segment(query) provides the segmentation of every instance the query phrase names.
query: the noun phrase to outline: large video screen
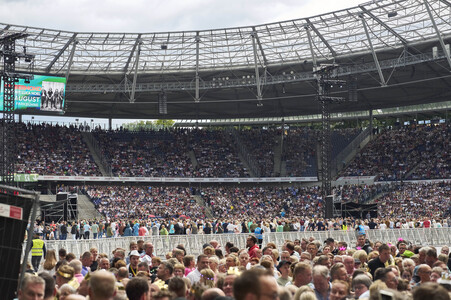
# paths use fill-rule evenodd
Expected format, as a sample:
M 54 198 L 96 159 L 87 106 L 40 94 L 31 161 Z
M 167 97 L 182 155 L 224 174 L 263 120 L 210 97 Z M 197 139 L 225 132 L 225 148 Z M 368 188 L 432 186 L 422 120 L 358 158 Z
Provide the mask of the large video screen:
M 30 109 L 35 109 L 47 112 L 62 112 L 64 109 L 65 100 L 66 78 L 62 77 L 58 77 L 38 75 L 34 75 L 34 79 L 30 79 L 29 83 L 25 83 L 25 79 L 19 79 L 19 82 L 15 82 L 15 110 Z M 3 98 L 4 90 L 3 81 L 1 81 L 0 104 L 0 110 L 3 111 L 4 104 L 3 103 Z

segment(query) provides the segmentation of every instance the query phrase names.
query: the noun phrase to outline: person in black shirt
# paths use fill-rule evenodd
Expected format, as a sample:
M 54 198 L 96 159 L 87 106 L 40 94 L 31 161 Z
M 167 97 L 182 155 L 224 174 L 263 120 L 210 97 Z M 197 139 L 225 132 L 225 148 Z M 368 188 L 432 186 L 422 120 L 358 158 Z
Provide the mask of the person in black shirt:
M 368 225 L 370 229 L 374 229 L 378 228 L 378 224 L 373 220 L 375 219 L 371 219 L 371 220 L 368 224 Z
M 386 244 L 382 244 L 379 248 L 379 256 L 372 260 L 368 263 L 368 267 L 370 270 L 371 275 L 374 277 L 375 271 L 379 268 L 385 268 L 385 264 L 390 258 L 390 247 Z

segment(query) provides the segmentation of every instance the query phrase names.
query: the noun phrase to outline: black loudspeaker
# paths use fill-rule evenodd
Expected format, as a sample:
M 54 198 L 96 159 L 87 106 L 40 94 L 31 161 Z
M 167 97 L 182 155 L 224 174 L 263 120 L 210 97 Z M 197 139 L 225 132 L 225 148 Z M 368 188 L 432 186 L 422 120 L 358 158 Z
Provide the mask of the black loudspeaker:
M 22 246 L 29 217 L 33 204 L 33 199 L 20 196 L 18 193 L 10 194 L 5 194 L 4 191 L 0 191 L 1 214 L 0 219 L 0 290 L 2 293 L 1 299 L 14 299 L 17 288 L 21 262 Z
M 56 199 L 57 203 L 59 201 L 64 201 L 68 199 L 68 194 L 66 193 L 59 193 L 56 195 Z
M 334 206 L 333 199 L 333 195 L 328 195 L 330 196 L 326 196 L 325 203 L 325 218 L 328 219 L 333 218 L 333 204 Z

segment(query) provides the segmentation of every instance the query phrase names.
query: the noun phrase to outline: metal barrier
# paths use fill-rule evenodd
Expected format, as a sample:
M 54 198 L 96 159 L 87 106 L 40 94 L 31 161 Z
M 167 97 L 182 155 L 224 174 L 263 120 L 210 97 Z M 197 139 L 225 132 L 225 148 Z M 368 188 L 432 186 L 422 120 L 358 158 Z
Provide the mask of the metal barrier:
M 210 234 L 208 235 L 182 235 L 108 238 L 83 240 L 54 240 L 45 242 L 47 249 L 53 249 L 57 250 L 63 248 L 79 257 L 83 252 L 87 251 L 92 247 L 96 247 L 100 253 L 105 253 L 110 256 L 113 250 L 117 248 L 129 249 L 129 243 L 141 239 L 152 242 L 154 246 L 154 252 L 156 256 L 165 257 L 165 254 L 180 244 L 184 245 L 187 252 L 196 256 L 200 254 L 202 250 L 202 245 L 208 243 L 212 240 L 217 240 L 223 247 L 227 242 L 231 242 L 239 248 L 244 248 L 246 244 L 246 239 L 249 234 Z M 427 246 L 425 245 L 438 246 L 451 245 L 451 227 L 444 228 L 429 228 L 374 230 L 369 230 L 367 237 L 373 242 L 378 241 L 396 244 L 400 238 L 416 245 Z M 308 239 L 312 237 L 322 243 L 328 238 L 331 237 L 338 241 L 343 241 L 347 243 L 350 248 L 355 246 L 357 231 L 304 231 L 302 232 L 295 232 L 267 233 L 263 234 L 263 244 L 273 242 L 280 247 L 287 240 L 292 240 L 304 238 Z

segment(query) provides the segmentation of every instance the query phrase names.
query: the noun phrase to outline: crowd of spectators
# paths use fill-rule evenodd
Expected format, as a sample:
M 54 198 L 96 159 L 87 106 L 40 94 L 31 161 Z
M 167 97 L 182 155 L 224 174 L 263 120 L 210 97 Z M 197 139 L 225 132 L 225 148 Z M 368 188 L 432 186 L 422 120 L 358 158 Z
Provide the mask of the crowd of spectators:
M 321 206 L 322 200 L 320 193 L 319 187 L 301 188 L 303 187 L 273 187 L 269 186 L 253 187 L 230 187 L 222 186 L 220 187 L 205 187 L 201 189 L 201 194 L 205 202 L 212 210 L 215 216 L 225 218 L 223 217 L 246 218 L 250 217 L 257 218 L 272 218 L 278 216 L 314 216 L 318 214 L 318 205 Z
M 17 142 L 15 144 L 17 152 L 16 171 L 18 173 L 67 176 L 102 176 L 87 146 L 84 142 L 80 133 L 79 129 L 73 126 L 68 127 L 60 126 L 17 123 L 15 127 L 15 134 Z
M 284 136 L 284 144 L 282 156 L 282 161 L 286 161 L 286 175 L 291 177 L 302 176 L 317 176 L 317 148 L 319 143 L 318 136 L 318 131 L 303 127 L 301 128 L 290 128 Z
M 221 178 L 242 177 L 249 177 L 250 173 L 245 167 L 238 154 L 234 140 L 226 130 L 214 129 L 174 129 L 139 131 L 108 131 L 97 129 L 92 132 L 113 172 L 113 176 L 152 177 L 217 177 Z M 340 176 L 375 176 L 378 181 L 445 179 L 451 177 L 451 158 L 449 154 L 451 125 L 447 124 L 438 125 L 417 125 L 385 130 L 370 141 L 340 174 Z M 84 176 L 101 176 L 100 171 L 82 137 L 80 128 L 75 126 L 63 126 L 43 124 L 17 123 L 15 127 L 17 142 L 17 173 L 35 173 L 43 175 Z M 255 162 L 262 177 L 280 176 L 283 168 L 275 170 L 275 149 L 281 147 L 281 162 L 285 167 L 287 176 L 317 176 L 317 154 L 319 147 L 319 131 L 305 127 L 292 127 L 280 133 L 280 129 L 243 129 L 238 131 L 240 137 Z M 332 131 L 332 157 L 340 152 L 361 130 L 348 128 Z
M 408 180 L 429 179 L 436 179 L 451 178 L 451 156 L 450 152 L 451 148 L 451 126 L 449 125 L 443 125 L 431 128 L 426 127 L 423 144 L 420 150 L 421 160 L 413 170 L 407 177 Z
M 110 131 L 96 131 L 95 136 L 101 147 L 103 154 L 107 159 L 111 166 L 112 170 L 114 176 L 151 177 L 185 177 L 191 175 L 191 165 L 188 155 L 188 137 L 185 131 L 181 130 L 171 131 L 163 130 L 159 131 L 134 132 Z
M 256 129 L 243 130 L 239 131 L 241 141 L 243 142 L 252 158 L 257 163 L 260 174 L 260 177 L 272 177 L 280 175 L 280 169 L 278 173 L 274 171 L 274 165 L 275 157 L 274 159 L 275 147 L 280 147 L 281 130 L 273 129 L 262 129 L 254 128 Z
M 250 177 L 248 170 L 244 166 L 238 155 L 236 149 L 232 146 L 233 144 L 230 134 L 222 130 L 213 130 L 197 129 L 190 132 L 191 137 L 190 141 L 191 145 L 190 146 L 194 152 L 196 159 L 198 165 L 194 171 L 194 177 L 215 177 L 219 178 L 236 177 Z
M 377 180 L 384 181 L 390 181 L 410 179 L 423 179 L 450 178 L 451 174 L 449 148 L 450 150 L 450 132 L 451 128 L 449 124 L 441 124 L 432 126 L 420 126 L 404 127 L 396 129 L 392 129 L 384 131 L 371 141 L 360 151 L 349 165 L 345 169 L 342 173 L 343 176 L 377 176 Z
M 188 213 L 192 217 L 205 217 L 205 207 L 199 205 L 194 198 L 191 188 L 179 187 L 126 186 L 89 186 L 84 189 L 98 211 L 105 217 L 117 219 L 121 218 L 138 219 L 146 219 L 151 216 L 168 217 L 183 215 Z
M 349 185 L 339 186 L 334 189 L 334 194 L 343 202 L 347 203 L 345 202 L 365 203 L 372 200 L 379 195 L 386 191 L 390 191 L 391 187 L 392 186 L 384 184 L 364 185 L 360 185 L 356 184 L 354 185 Z
M 288 223 L 305 222 L 312 219 L 316 220 L 322 216 L 324 204 L 319 186 L 304 187 L 250 186 L 240 186 L 222 185 L 204 186 L 197 189 L 184 187 L 170 186 L 90 186 L 82 188 L 92 200 L 97 210 L 106 218 L 119 219 L 133 219 L 148 220 L 150 216 L 160 218 L 173 218 L 182 215 L 198 220 L 207 217 L 207 211 L 210 209 L 209 222 L 226 221 L 240 224 L 246 220 L 265 220 L 268 224 L 275 223 L 273 218 L 285 218 Z M 372 216 L 378 218 L 379 222 L 384 222 L 388 220 L 395 223 L 422 217 L 427 217 L 441 222 L 447 217 L 451 217 L 450 211 L 451 186 L 445 182 L 435 183 L 412 183 L 358 186 L 354 185 L 338 186 L 333 189 L 337 199 L 343 203 L 354 202 L 354 203 L 377 204 L 377 212 L 373 212 Z M 357 217 L 370 219 L 365 214 Z M 200 198 L 203 201 L 196 202 L 196 197 Z M 335 220 L 328 223 L 333 224 Z
M 271 242 L 263 244 L 259 236 L 262 223 L 257 223 L 244 239 L 236 244 L 229 241 L 222 246 L 216 239 L 198 246 L 201 254 L 196 257 L 187 251 L 183 243 L 166 248 L 164 255 L 157 256 L 152 240 L 143 237 L 131 242 L 128 249 L 117 248 L 111 253 L 100 253 L 93 243 L 89 249 L 84 249 L 79 257 L 63 248 L 47 251 L 44 262 L 28 266 L 27 273 L 18 292 L 18 300 L 27 300 L 32 294 L 37 299 L 85 299 L 88 295 L 90 300 L 107 299 L 207 300 L 212 299 L 233 299 L 237 300 L 256 299 L 294 300 L 311 299 L 315 300 L 370 299 L 408 299 L 421 300 L 428 299 L 449 300 L 451 289 L 451 262 L 448 244 L 438 248 L 426 245 L 417 245 L 401 238 L 395 245 L 385 241 L 370 241 L 364 233 L 356 236 L 355 246 L 329 237 L 324 241 L 312 237 L 285 241 L 279 244 Z M 38 276 L 31 276 L 36 272 L 40 272 Z
M 332 144 L 331 153 L 331 158 L 333 159 L 343 150 L 361 133 L 361 129 L 359 128 L 346 128 L 338 129 L 339 128 L 335 129 L 331 132 L 331 146 Z
M 378 206 L 378 213 L 381 218 L 391 218 L 395 217 L 399 220 L 406 222 L 410 219 L 415 219 L 422 216 L 436 220 L 442 219 L 448 212 L 451 208 L 451 188 L 450 183 L 442 182 L 436 183 L 408 183 L 394 186 L 393 190 L 377 200 Z

